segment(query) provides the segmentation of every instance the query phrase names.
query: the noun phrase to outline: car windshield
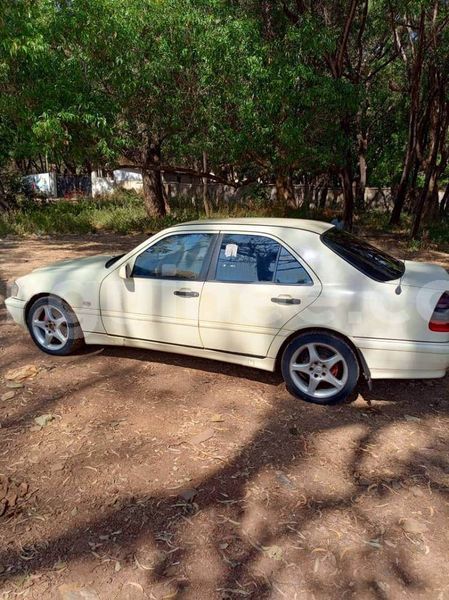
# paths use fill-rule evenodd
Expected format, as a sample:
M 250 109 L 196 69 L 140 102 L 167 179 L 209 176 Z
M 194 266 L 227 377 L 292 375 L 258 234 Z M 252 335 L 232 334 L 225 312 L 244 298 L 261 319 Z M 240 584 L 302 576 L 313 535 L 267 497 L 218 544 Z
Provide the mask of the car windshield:
M 394 280 L 399 278 L 404 274 L 405 266 L 401 261 L 380 250 L 355 236 L 346 232 L 336 228 L 332 228 L 324 233 L 321 237 L 324 244 L 357 269 L 369 277 L 377 281 L 384 282 Z

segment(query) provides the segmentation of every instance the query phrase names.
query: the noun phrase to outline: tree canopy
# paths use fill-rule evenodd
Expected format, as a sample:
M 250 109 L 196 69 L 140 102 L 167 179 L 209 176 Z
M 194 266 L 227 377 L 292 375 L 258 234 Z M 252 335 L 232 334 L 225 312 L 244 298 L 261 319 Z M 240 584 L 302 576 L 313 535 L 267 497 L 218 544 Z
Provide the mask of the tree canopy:
M 366 185 L 393 187 L 396 203 L 390 219 L 397 224 L 404 209 L 414 213 L 413 235 L 418 235 L 422 219 L 447 210 L 449 99 L 449 5 L 442 0 L 288 0 L 271 2 L 260 0 L 1 0 L 0 23 L 0 172 L 12 163 L 23 173 L 52 166 L 73 172 L 127 164 L 140 168 L 143 175 L 145 204 L 149 215 L 164 215 L 167 205 L 160 172 L 190 173 L 239 187 L 254 181 L 275 183 L 279 202 L 290 202 L 295 181 L 309 188 L 341 186 L 344 192 L 344 222 L 351 228 L 354 210 L 363 210 Z M 447 189 L 442 202 L 438 202 L 438 190 Z

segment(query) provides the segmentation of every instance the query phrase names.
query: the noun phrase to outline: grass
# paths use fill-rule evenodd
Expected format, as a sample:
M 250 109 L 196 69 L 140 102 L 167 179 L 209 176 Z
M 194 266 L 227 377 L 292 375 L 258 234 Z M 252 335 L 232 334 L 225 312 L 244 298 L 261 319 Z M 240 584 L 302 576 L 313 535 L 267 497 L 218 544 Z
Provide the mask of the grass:
M 75 200 L 61 200 L 41 203 L 22 199 L 18 201 L 17 208 L 6 213 L 0 213 L 0 238 L 9 234 L 24 237 L 35 235 L 80 234 L 94 233 L 104 231 L 125 234 L 136 232 L 153 233 L 176 223 L 205 217 L 191 205 L 187 208 L 178 202 L 173 202 L 175 208 L 172 214 L 160 219 L 152 219 L 146 214 L 142 197 L 134 192 L 121 190 L 111 196 L 100 198 L 82 198 Z M 266 198 L 261 199 L 256 196 L 242 199 L 240 204 L 213 214 L 214 217 L 253 216 L 308 218 L 331 221 L 339 212 L 331 210 L 302 209 L 289 210 L 287 215 L 278 207 L 272 206 Z M 389 217 L 388 213 L 377 211 L 362 212 L 356 219 L 356 227 L 365 231 L 400 234 L 407 237 L 411 224 L 411 218 L 404 213 L 400 228 L 391 228 L 388 223 Z M 449 246 L 449 225 L 447 221 L 441 221 L 436 224 L 427 226 L 422 241 L 409 242 L 410 246 L 418 246 L 429 241 L 445 247 Z
M 404 212 L 401 217 L 401 222 L 399 226 L 391 226 L 389 223 L 389 213 L 371 211 L 364 213 L 358 219 L 357 224 L 365 230 L 375 233 L 389 233 L 398 234 L 406 240 L 408 249 L 412 251 L 418 251 L 431 245 L 437 245 L 442 251 L 449 252 L 449 222 L 446 217 L 433 223 L 423 223 L 421 235 L 419 239 L 410 239 L 409 235 L 412 227 L 413 216 Z
M 184 213 L 178 217 L 169 215 L 162 219 L 150 219 L 147 215 L 141 198 L 134 194 L 120 192 L 108 198 L 93 199 L 89 198 L 81 198 L 75 201 L 62 200 L 48 203 L 39 203 L 23 200 L 19 202 L 17 208 L 6 213 L 0 214 L 0 237 L 9 234 L 21 236 L 64 234 L 82 234 L 108 231 L 123 234 L 134 232 L 142 232 L 155 231 L 187 218 L 196 218 L 195 214 L 188 215 Z
M 446 220 L 438 223 L 433 224 L 428 227 L 428 233 L 429 237 L 434 243 L 449 246 L 449 222 Z
M 150 219 L 146 213 L 141 196 L 133 192 L 119 191 L 113 195 L 102 198 L 80 198 L 76 200 L 62 200 L 47 202 L 39 202 L 21 199 L 16 208 L 6 213 L 0 213 L 0 236 L 13 235 L 24 237 L 32 235 L 83 234 L 106 231 L 121 234 L 137 232 L 155 232 L 176 223 L 205 217 L 204 213 L 200 213 L 192 206 L 186 208 L 178 207 L 171 214 L 159 219 Z M 242 206 L 233 208 L 224 212 L 214 213 L 214 217 L 247 216 L 283 216 L 275 208 L 266 206 L 253 206 L 249 203 Z

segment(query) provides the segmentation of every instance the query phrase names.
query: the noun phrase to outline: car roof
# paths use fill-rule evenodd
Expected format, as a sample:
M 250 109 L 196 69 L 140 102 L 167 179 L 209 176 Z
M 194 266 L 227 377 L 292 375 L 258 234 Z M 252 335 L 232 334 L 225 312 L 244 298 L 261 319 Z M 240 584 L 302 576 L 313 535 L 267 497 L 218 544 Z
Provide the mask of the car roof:
M 305 219 L 283 218 L 272 218 L 257 217 L 253 218 L 235 218 L 213 219 L 204 219 L 180 223 L 174 227 L 197 225 L 233 225 L 252 226 L 275 227 L 300 229 L 321 234 L 334 226 L 329 223 L 318 221 Z

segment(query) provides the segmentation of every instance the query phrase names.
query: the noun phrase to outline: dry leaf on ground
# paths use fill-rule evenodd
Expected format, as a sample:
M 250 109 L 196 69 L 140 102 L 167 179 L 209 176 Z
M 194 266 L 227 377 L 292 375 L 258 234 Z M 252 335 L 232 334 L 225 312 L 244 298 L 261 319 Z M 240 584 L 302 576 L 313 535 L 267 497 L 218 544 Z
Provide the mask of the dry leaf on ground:
M 30 379 L 36 376 L 39 372 L 39 368 L 37 366 L 29 364 L 31 365 L 26 365 L 15 369 L 9 370 L 5 375 L 5 379 L 11 381 L 21 381 L 26 379 Z

